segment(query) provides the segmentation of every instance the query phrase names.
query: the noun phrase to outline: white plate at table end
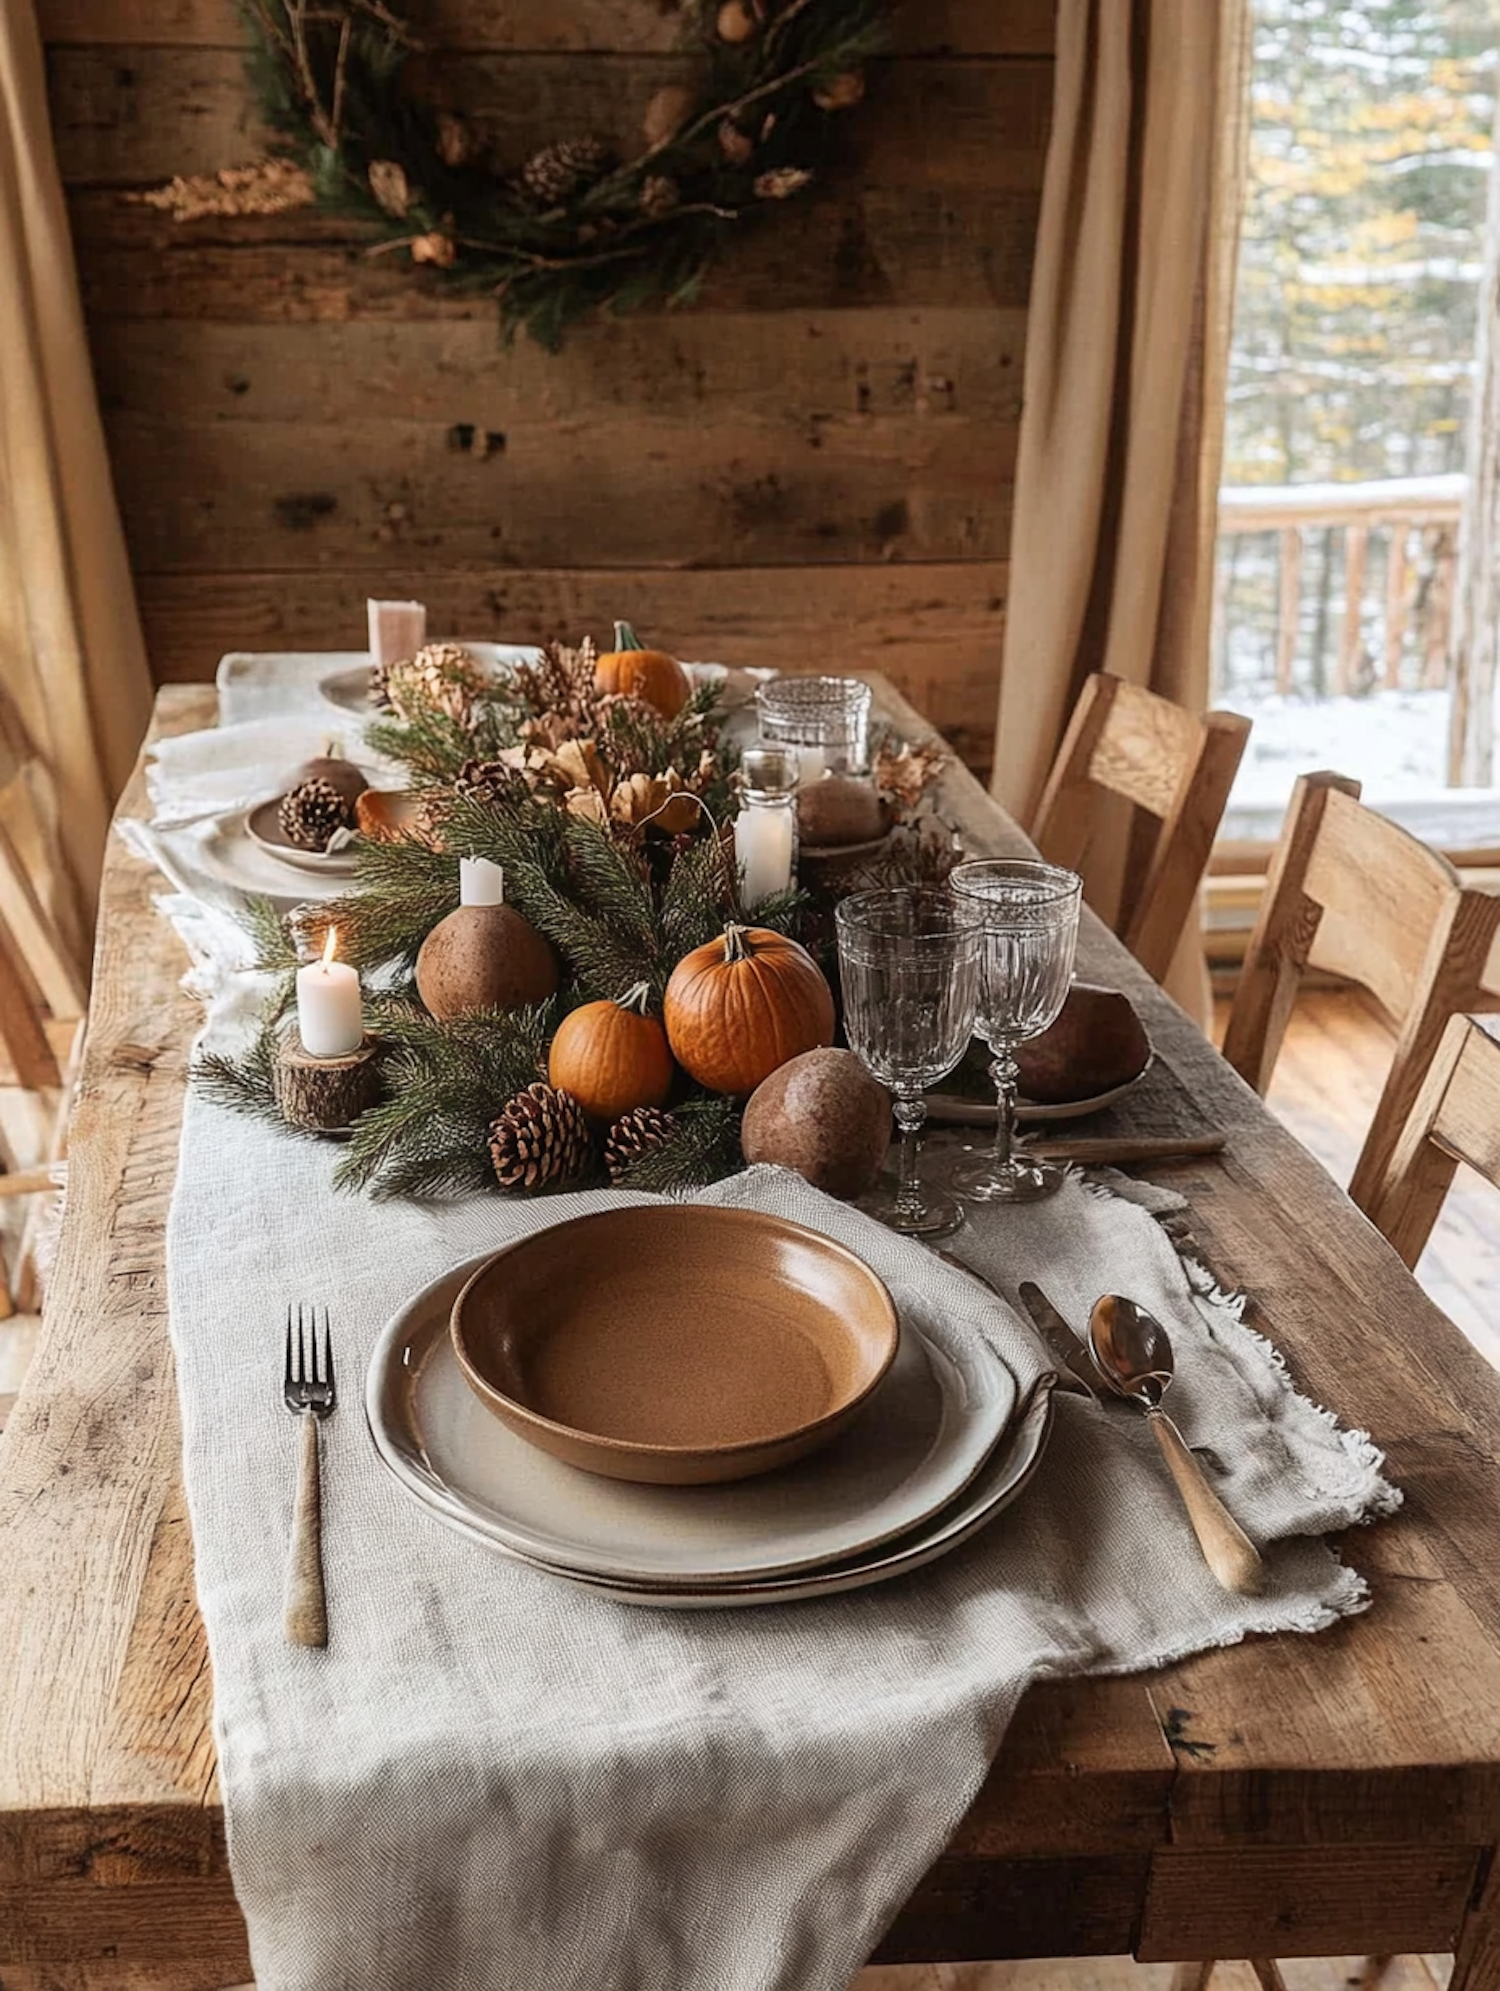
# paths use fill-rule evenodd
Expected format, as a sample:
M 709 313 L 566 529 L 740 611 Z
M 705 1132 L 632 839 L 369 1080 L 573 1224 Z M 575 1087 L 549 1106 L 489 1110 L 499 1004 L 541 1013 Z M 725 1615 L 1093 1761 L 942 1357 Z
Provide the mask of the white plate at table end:
M 197 845 L 200 864 L 219 882 L 244 895 L 267 898 L 280 908 L 336 897 L 348 891 L 351 881 L 348 873 L 330 874 L 297 869 L 259 847 L 246 832 L 246 812 L 240 811 L 220 819 Z
M 442 1516 L 457 1531 L 530 1568 L 632 1607 L 687 1611 L 749 1608 L 816 1600 L 872 1586 L 921 1569 L 970 1541 L 1026 1490 L 1042 1460 L 1056 1414 L 1053 1388 L 1037 1387 L 964 1492 L 930 1520 L 895 1541 L 843 1561 L 804 1572 L 714 1588 L 670 1588 L 591 1576 L 549 1564 L 492 1542 L 457 1513 Z
M 366 1383 L 366 1417 L 379 1455 L 406 1488 L 444 1520 L 515 1556 L 591 1580 L 686 1590 L 738 1586 L 846 1560 L 905 1534 L 951 1503 L 985 1466 L 1015 1412 L 1019 1385 L 997 1354 L 977 1339 L 949 1359 L 904 1322 L 900 1350 L 885 1381 L 850 1430 L 819 1454 L 773 1475 L 719 1486 L 676 1488 L 630 1485 L 583 1474 L 538 1451 L 495 1420 L 463 1381 L 447 1333 L 450 1304 L 478 1258 L 429 1285 L 392 1318 L 377 1341 Z
M 352 850 L 344 848 L 331 852 L 292 845 L 281 830 L 279 819 L 281 797 L 272 797 L 248 812 L 245 818 L 245 833 L 250 841 L 274 861 L 285 864 L 299 871 L 332 878 L 351 879 L 355 873 L 356 859 Z
M 1060 1103 L 1047 1103 L 1018 1099 L 1016 1117 L 1018 1125 L 1035 1125 L 1074 1120 L 1103 1111 L 1124 1099 L 1145 1079 L 1154 1061 L 1153 1051 L 1139 1072 L 1129 1079 L 1096 1095 Z M 972 1100 L 943 1092 L 941 1084 L 926 1096 L 928 1119 L 935 1124 L 994 1127 L 996 1118 L 995 1101 Z

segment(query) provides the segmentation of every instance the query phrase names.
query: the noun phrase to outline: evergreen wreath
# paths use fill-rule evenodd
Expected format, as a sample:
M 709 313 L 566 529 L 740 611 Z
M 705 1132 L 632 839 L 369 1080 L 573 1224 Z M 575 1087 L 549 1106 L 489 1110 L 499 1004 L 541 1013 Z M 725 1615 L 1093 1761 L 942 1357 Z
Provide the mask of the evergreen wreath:
M 252 76 L 267 119 L 306 165 L 316 203 L 369 221 L 384 239 L 371 253 L 402 251 L 458 289 L 494 292 L 508 335 L 521 326 L 554 351 L 570 323 L 603 306 L 618 312 L 649 302 L 689 303 L 713 260 L 730 240 L 814 183 L 830 156 L 832 114 L 857 104 L 864 94 L 864 61 L 881 47 L 895 0 L 688 0 L 682 41 L 698 55 L 699 88 L 665 83 L 645 108 L 643 150 L 624 160 L 592 133 L 565 134 L 524 159 L 508 158 L 452 111 L 430 107 L 408 85 L 408 63 L 421 46 L 392 0 L 237 0 L 252 36 Z

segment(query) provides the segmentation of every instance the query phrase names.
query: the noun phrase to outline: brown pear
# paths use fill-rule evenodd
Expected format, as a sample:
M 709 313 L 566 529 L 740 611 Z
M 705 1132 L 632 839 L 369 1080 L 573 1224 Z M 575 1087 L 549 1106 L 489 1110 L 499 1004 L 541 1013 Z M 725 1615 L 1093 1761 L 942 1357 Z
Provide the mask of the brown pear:
M 771 1073 L 753 1092 L 746 1107 L 740 1138 L 746 1162 L 771 1162 L 794 1170 L 816 1187 L 837 1198 L 852 1199 L 874 1186 L 892 1134 L 890 1094 L 869 1074 L 852 1051 L 819 1047 L 796 1056 Z

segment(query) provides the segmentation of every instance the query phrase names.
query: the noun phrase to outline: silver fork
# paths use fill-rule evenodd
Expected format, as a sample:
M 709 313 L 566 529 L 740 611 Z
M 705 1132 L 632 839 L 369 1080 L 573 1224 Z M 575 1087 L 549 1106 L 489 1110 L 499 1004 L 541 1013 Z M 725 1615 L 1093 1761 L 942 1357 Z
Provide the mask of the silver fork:
M 293 1307 L 288 1306 L 283 1394 L 287 1408 L 298 1416 L 301 1427 L 299 1468 L 291 1545 L 284 1597 L 284 1633 L 290 1643 L 321 1648 L 327 1644 L 327 1618 L 321 1555 L 321 1505 L 318 1426 L 335 1407 L 335 1383 L 328 1309 L 322 1308 L 321 1348 L 317 1306 L 296 1306 L 294 1339 Z

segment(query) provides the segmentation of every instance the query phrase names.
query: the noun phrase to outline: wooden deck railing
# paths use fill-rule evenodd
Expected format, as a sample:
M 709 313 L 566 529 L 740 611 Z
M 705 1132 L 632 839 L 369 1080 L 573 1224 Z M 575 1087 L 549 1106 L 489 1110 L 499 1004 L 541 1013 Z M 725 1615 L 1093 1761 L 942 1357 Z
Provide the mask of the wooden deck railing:
M 1331 689 L 1341 695 L 1357 688 L 1362 650 L 1362 626 L 1371 531 L 1387 535 L 1382 652 L 1377 682 L 1398 686 L 1404 643 L 1413 604 L 1413 581 L 1419 565 L 1425 570 L 1427 595 L 1422 638 L 1421 685 L 1439 687 L 1447 683 L 1457 554 L 1457 529 L 1467 478 L 1459 474 L 1360 483 L 1222 487 L 1219 494 L 1218 527 L 1220 535 L 1276 532 L 1279 539 L 1279 561 L 1275 679 L 1277 692 L 1292 691 L 1301 615 L 1304 529 L 1343 528 L 1344 536 L 1343 610 Z M 1416 564 L 1410 556 L 1413 532 L 1427 537 Z

